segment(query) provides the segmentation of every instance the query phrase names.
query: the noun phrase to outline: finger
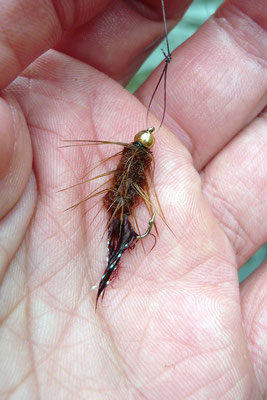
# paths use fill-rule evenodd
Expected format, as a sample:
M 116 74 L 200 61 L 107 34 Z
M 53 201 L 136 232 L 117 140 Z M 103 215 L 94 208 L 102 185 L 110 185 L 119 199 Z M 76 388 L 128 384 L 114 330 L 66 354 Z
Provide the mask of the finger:
M 211 206 L 214 213 L 224 229 L 235 251 L 239 267 L 251 257 L 257 250 L 262 245 L 267 241 L 267 166 L 266 162 L 267 156 L 267 110 L 260 116 L 229 143 L 206 167 L 201 173 L 202 179 L 203 191 Z
M 93 0 L 79 0 L 71 2 L 65 2 L 61 0 L 57 0 L 52 2 L 45 2 L 42 0 L 27 0 L 23 2 L 16 0 L 8 1 L 0 0 L 1 13 L 0 16 L 0 88 L 4 87 L 9 83 L 30 63 L 41 54 L 56 44 L 61 37 L 64 30 L 83 23 L 94 17 L 99 11 L 103 9 L 110 0 L 101 0 L 97 2 Z
M 27 184 L 32 168 L 32 154 L 31 143 L 29 135 L 28 128 L 20 108 L 16 101 L 11 96 L 6 96 L 4 100 L 0 98 L 0 185 L 0 218 L 7 214 L 16 203 L 22 194 Z
M 254 369 L 262 394 L 266 394 L 267 388 L 267 382 L 266 378 L 267 374 L 267 343 L 266 339 L 267 335 L 267 300 L 266 296 L 267 286 L 267 260 L 260 268 L 241 284 L 241 293 L 240 291 L 243 322 L 244 328 L 247 339 L 249 350 Z
M 267 100 L 267 75 L 266 71 L 267 37 L 264 28 L 267 24 L 267 7 L 265 1 L 259 0 L 252 3 L 248 0 L 226 1 L 215 15 L 203 25 L 197 33 L 174 52 L 168 72 L 167 93 L 167 114 L 165 120 L 166 125 L 178 136 L 191 152 L 196 168 L 200 169 L 238 132 L 254 118 L 265 107 Z M 162 67 L 160 67 L 137 92 L 137 96 L 144 104 L 148 104 Z M 152 107 L 152 112 L 158 116 L 162 115 L 163 109 L 163 89 L 162 87 Z
M 141 65 L 144 60 L 157 44 L 163 39 L 164 33 L 161 4 L 159 1 L 155 4 L 150 1 L 145 2 L 133 1 L 127 2 L 120 0 L 110 4 L 106 9 L 93 20 L 79 28 L 65 34 L 64 38 L 57 47 L 57 49 L 89 64 L 113 78 L 125 84 Z M 171 18 L 168 23 L 170 29 L 181 19 L 190 2 L 183 0 L 176 1 L 172 0 L 166 0 L 166 15 Z M 149 7 L 143 3 L 150 3 Z

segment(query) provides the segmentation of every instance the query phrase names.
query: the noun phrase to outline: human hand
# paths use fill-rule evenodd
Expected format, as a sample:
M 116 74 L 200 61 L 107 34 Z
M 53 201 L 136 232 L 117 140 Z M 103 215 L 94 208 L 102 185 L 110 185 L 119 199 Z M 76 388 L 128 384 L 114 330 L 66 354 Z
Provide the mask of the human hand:
M 137 9 L 122 1 L 111 3 L 76 0 L 75 10 L 59 2 L 47 3 L 26 0 L 23 4 L 15 0 L 1 6 L 0 24 L 2 35 L 0 39 L 2 99 L 0 103 L 0 190 L 1 286 L 0 395 L 1 399 L 215 399 L 262 399 L 266 393 L 266 289 L 267 271 L 264 265 L 239 287 L 236 270 L 266 241 L 266 109 L 266 35 L 267 16 L 264 1 L 230 1 L 186 43 L 173 53 L 168 73 L 168 99 L 165 125 L 157 135 L 154 153 L 156 161 L 155 185 L 165 216 L 175 235 L 157 218 L 159 234 L 155 248 L 149 253 L 154 238 L 145 238 L 146 255 L 139 242 L 131 254 L 124 254 L 119 274 L 95 312 L 95 294 L 89 288 L 99 280 L 105 267 L 106 244 L 103 235 L 107 216 L 104 210 L 93 224 L 94 210 L 92 201 L 64 214 L 64 209 L 90 192 L 95 186 L 83 185 L 61 193 L 57 191 L 78 181 L 93 163 L 111 154 L 114 149 L 90 147 L 59 148 L 63 139 L 85 139 L 131 141 L 138 130 L 145 129 L 146 108 L 159 73 L 152 75 L 133 97 L 115 81 L 126 82 L 148 52 L 147 48 L 162 31 L 162 23 L 147 18 L 155 15 L 151 9 Z M 187 2 L 167 1 L 167 14 L 178 15 Z M 155 102 L 152 111 L 160 120 L 163 104 Z M 147 224 L 142 207 L 138 207 L 139 218 Z M 38 56 L 57 43 L 57 50 Z M 31 65 L 14 81 L 15 77 L 32 61 Z M 69 31 L 62 36 L 62 28 Z

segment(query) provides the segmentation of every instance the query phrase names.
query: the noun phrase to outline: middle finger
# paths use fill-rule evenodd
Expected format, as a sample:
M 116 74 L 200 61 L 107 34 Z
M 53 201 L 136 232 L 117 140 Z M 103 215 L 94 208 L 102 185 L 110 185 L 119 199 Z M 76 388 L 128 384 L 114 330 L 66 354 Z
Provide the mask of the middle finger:
M 110 3 L 106 9 L 91 21 L 81 27 L 66 33 L 63 39 L 57 47 L 58 50 L 87 63 L 122 83 L 126 83 L 138 69 L 149 54 L 164 36 L 164 32 L 161 5 L 160 0 L 151 3 L 151 0 L 137 1 L 130 1 L 118 0 Z M 173 27 L 181 18 L 192 0 L 166 0 L 165 5 L 169 28 Z

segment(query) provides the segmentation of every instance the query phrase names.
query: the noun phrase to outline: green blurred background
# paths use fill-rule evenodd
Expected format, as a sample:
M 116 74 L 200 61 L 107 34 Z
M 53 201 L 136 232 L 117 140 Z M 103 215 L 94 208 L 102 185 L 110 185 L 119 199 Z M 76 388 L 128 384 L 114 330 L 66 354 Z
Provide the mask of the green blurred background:
M 223 0 L 195 0 L 190 7 L 180 22 L 169 34 L 169 40 L 171 51 L 172 51 L 194 33 L 199 27 L 202 24 L 215 12 L 218 7 L 222 4 Z M 140 69 L 132 79 L 127 86 L 128 91 L 134 92 L 144 81 L 155 68 L 162 60 L 163 58 L 161 50 L 162 45 L 160 45 L 150 56 L 145 62 Z M 239 271 L 239 281 L 241 282 L 249 276 L 267 257 L 267 243 L 259 249 L 255 254 Z

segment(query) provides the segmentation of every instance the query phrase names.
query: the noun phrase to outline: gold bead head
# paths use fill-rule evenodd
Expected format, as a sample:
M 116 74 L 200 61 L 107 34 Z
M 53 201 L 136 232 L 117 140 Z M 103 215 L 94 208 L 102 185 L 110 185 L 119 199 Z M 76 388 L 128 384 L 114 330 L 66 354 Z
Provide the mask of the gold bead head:
M 139 143 L 143 145 L 145 148 L 149 149 L 153 147 L 155 139 L 152 133 L 155 129 L 154 127 L 151 127 L 146 130 L 143 130 L 137 133 L 134 138 L 134 141 Z

